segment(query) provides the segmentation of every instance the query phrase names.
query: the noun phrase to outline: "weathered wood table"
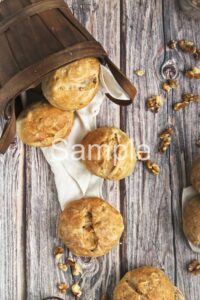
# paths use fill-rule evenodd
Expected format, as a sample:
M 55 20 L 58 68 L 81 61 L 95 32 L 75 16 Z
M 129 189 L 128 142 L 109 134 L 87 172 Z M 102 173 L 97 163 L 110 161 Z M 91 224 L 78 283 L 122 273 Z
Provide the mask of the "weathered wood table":
M 170 278 L 185 294 L 187 300 L 200 300 L 200 277 L 193 277 L 185 271 L 188 261 L 200 257 L 190 250 L 181 229 L 181 194 L 183 187 L 189 185 L 191 165 L 199 151 L 195 144 L 198 137 L 200 126 L 199 118 L 200 108 L 196 103 L 181 112 L 174 112 L 171 105 L 180 100 L 182 92 L 200 93 L 199 82 L 186 80 L 180 73 L 178 90 L 169 94 L 162 110 L 156 115 L 146 111 L 145 102 L 148 96 L 161 93 L 160 87 L 162 80 L 160 73 L 161 66 L 166 60 L 174 58 L 177 62 L 180 70 L 194 65 L 194 61 L 191 57 L 180 52 L 170 50 L 166 45 L 169 40 L 186 38 L 200 45 L 199 37 L 200 23 L 187 19 L 179 10 L 175 0 L 70 0 L 68 3 L 76 16 L 105 47 L 114 61 L 127 73 L 138 89 L 138 95 L 133 106 L 126 108 L 121 108 L 109 101 L 105 102 L 98 118 L 98 126 L 108 125 L 120 127 L 132 137 L 136 146 L 145 143 L 151 146 L 152 159 L 161 165 L 161 173 L 157 178 L 147 172 L 142 163 L 138 163 L 135 173 L 128 179 L 119 183 L 105 182 L 105 199 L 122 211 L 125 222 L 125 231 L 119 247 L 103 258 L 88 260 L 79 259 L 84 271 L 82 286 L 84 291 L 83 300 L 99 300 L 106 291 L 111 297 L 114 286 L 125 272 L 135 267 L 149 264 L 162 268 Z M 21 142 L 16 139 L 5 156 L 0 156 L 0 300 L 38 300 L 49 295 L 58 295 L 56 284 L 64 280 L 70 284 L 73 280 L 69 273 L 65 276 L 57 269 L 52 253 L 54 246 L 59 245 L 56 233 L 57 218 L 60 211 L 53 175 L 40 150 L 23 146 Z M 157 153 L 159 139 L 158 134 L 169 125 L 174 125 L 175 135 L 169 151 L 163 156 Z M 146 69 L 146 75 L 140 79 L 132 72 L 139 68 Z M 64 299 L 74 299 L 70 294 Z

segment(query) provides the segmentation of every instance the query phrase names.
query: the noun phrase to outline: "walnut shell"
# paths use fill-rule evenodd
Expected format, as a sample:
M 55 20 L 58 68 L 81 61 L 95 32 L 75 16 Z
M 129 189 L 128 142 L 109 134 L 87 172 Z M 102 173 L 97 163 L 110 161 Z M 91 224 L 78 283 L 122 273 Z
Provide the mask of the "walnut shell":
M 184 208 L 183 213 L 183 229 L 185 234 L 187 238 L 192 244 L 196 246 L 200 246 L 200 196 L 195 196 L 197 197 L 193 198 L 187 202 Z
M 198 159 L 194 161 L 192 168 L 191 177 L 191 182 L 194 188 L 200 193 L 200 158 L 198 158 Z

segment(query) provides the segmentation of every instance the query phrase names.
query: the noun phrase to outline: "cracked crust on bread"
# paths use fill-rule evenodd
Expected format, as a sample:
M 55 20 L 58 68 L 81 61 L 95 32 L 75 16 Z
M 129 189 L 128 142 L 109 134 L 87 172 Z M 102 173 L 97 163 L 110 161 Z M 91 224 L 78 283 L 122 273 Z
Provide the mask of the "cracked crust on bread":
M 100 198 L 88 198 L 84 199 L 78 200 L 69 203 L 61 214 L 59 220 L 58 234 L 61 239 L 74 255 L 79 256 L 95 257 L 102 256 L 109 252 L 119 241 L 124 229 L 123 220 L 121 214 L 116 209 Z
M 180 298 L 180 292 L 178 298 L 177 288 L 173 286 L 173 285 L 170 281 L 162 271 L 156 268 L 148 266 L 146 266 L 134 270 L 127 273 L 118 284 L 115 289 L 114 292 L 113 300 L 176 300 L 181 299 L 184 300 L 184 297 Z
M 117 128 L 99 128 L 87 134 L 85 138 L 83 139 L 82 144 L 85 150 L 85 158 L 83 161 L 90 172 L 91 171 L 94 175 L 107 179 L 114 180 L 120 180 L 126 177 L 131 175 L 134 170 L 136 163 L 136 153 L 132 142 L 129 138 L 124 132 Z
M 42 82 L 42 90 L 45 97 L 52 105 L 60 109 L 65 110 L 77 110 L 81 109 L 87 105 L 92 101 L 96 94 L 99 88 L 100 84 L 100 62 L 95 58 L 83 58 L 65 66 L 53 72 L 45 78 Z

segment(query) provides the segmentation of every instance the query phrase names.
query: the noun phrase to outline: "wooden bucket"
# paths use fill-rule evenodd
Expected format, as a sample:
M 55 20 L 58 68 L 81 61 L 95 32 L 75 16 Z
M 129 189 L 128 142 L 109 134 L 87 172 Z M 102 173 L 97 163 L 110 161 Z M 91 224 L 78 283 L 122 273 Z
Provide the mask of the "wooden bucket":
M 110 95 L 106 95 L 114 102 L 121 105 L 128 105 L 132 102 L 136 94 L 136 90 L 130 82 L 111 61 L 108 57 L 106 52 L 103 48 L 74 17 L 64 0 L 4 0 L 0 5 L 0 106 L 0 114 L 6 118 L 7 122 L 0 141 L 0 153 L 5 153 L 16 133 L 16 125 L 15 108 L 18 104 L 17 98 L 22 92 L 38 85 L 48 73 L 62 66 L 81 58 L 90 57 L 96 57 L 100 59 L 102 63 L 107 64 L 118 82 L 130 97 L 131 101 L 121 101 L 117 99 L 113 99 Z

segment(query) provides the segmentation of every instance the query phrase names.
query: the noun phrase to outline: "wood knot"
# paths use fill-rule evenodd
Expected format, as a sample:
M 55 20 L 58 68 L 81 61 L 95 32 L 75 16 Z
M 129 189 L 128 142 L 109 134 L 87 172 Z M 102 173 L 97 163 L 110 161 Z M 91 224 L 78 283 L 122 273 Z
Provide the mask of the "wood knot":
M 178 77 L 179 72 L 178 68 L 177 63 L 174 59 L 170 59 L 172 60 L 169 60 L 162 65 L 161 69 L 161 73 L 162 77 L 166 80 L 170 79 L 174 79 Z

